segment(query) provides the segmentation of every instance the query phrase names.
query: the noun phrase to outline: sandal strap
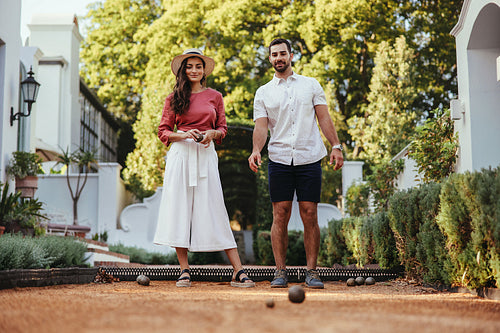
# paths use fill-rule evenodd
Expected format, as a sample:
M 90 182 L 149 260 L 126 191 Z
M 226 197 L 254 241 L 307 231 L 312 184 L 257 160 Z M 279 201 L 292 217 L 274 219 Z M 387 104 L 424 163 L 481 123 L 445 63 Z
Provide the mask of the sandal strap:
M 189 276 L 180 277 L 176 280 L 178 281 L 185 280 L 190 280 L 188 281 L 192 280 L 190 278 L 190 271 L 189 269 L 185 269 L 181 271 L 181 275 L 185 273 L 187 273 Z
M 235 277 L 235 280 L 242 282 L 244 282 L 248 280 L 251 280 L 247 277 L 242 277 L 244 278 L 240 279 L 241 274 L 247 274 L 245 270 L 244 269 L 240 269 L 242 270 L 238 271 Z

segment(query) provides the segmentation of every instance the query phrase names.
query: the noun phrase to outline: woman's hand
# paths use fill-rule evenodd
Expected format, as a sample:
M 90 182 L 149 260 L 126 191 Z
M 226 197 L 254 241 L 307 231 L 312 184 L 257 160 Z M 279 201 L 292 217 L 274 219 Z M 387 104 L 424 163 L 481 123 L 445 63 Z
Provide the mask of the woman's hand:
M 205 136 L 204 137 L 200 142 L 200 143 L 205 145 L 206 148 L 208 148 L 211 142 L 212 141 L 217 139 L 220 138 L 221 134 L 221 132 L 217 130 L 212 129 L 203 132 L 201 133 Z
M 203 134 L 202 132 L 197 129 L 192 129 L 184 133 L 185 134 L 185 138 L 188 139 L 188 138 L 192 139 L 196 142 L 200 142 L 204 139 Z

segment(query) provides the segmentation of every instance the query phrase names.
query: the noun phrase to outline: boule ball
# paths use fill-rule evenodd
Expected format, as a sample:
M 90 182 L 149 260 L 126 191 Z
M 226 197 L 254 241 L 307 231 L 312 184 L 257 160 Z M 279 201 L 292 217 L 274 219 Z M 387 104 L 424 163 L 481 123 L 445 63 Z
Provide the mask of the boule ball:
M 149 277 L 146 276 L 141 274 L 141 275 L 138 276 L 136 280 L 140 285 L 149 286 L 150 282 L 150 281 Z
M 289 300 L 294 303 L 301 303 L 304 301 L 305 297 L 305 292 L 301 285 L 297 285 L 289 288 L 288 297 L 289 295 Z
M 268 298 L 265 303 L 268 308 L 273 308 L 275 304 L 274 301 L 274 299 L 272 298 Z
M 375 279 L 372 277 L 367 277 L 365 281 L 365 284 L 368 285 L 374 285 L 375 283 Z
M 354 278 L 349 278 L 347 281 L 347 286 L 352 287 L 352 286 L 356 286 L 356 282 Z
M 356 277 L 355 281 L 357 285 L 362 285 L 366 282 L 365 281 L 364 277 L 359 276 L 357 277 Z
M 201 142 L 203 140 L 204 136 L 203 134 L 195 134 L 196 138 L 196 142 Z

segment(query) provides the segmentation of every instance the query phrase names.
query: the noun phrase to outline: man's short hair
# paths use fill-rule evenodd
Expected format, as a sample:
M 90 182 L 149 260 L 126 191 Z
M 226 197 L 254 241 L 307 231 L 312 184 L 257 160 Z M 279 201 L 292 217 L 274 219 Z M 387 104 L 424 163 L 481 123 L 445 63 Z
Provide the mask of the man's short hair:
M 270 44 L 268 50 L 270 55 L 271 51 L 271 47 L 275 45 L 282 44 L 286 44 L 287 48 L 289 53 L 291 53 L 291 46 L 290 42 L 286 39 L 280 38 L 275 38 Z

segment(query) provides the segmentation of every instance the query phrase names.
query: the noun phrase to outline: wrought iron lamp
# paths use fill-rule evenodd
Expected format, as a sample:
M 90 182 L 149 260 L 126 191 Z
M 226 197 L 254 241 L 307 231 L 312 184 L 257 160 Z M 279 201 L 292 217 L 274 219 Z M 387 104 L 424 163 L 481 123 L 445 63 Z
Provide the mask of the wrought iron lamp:
M 32 104 L 36 102 L 37 96 L 39 90 L 40 84 L 35 80 L 33 76 L 32 67 L 30 67 L 30 71 L 26 74 L 30 75 L 26 79 L 21 82 L 21 86 L 24 102 L 28 104 L 28 112 L 25 114 L 21 112 L 14 113 L 14 109 L 15 108 L 11 107 L 10 121 L 10 125 L 13 126 L 13 122 L 21 117 L 26 117 L 30 116 L 31 112 Z

